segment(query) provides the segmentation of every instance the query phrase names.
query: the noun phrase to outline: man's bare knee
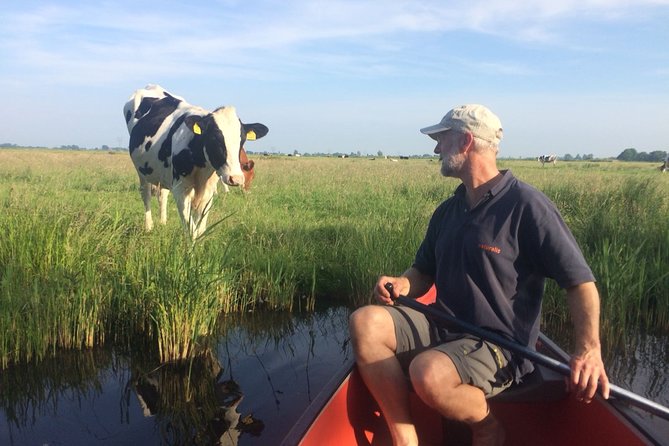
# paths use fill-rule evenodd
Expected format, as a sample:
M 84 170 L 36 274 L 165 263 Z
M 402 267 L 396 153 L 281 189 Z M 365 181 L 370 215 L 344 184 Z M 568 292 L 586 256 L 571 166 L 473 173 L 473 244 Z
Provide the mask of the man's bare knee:
M 412 385 L 417 395 L 428 405 L 436 409 L 445 417 L 469 423 L 479 421 L 485 416 L 487 405 L 483 391 L 476 387 L 463 383 L 451 358 L 440 351 L 430 350 L 420 354 L 410 363 L 409 372 Z
M 387 310 L 380 306 L 370 305 L 358 309 L 352 313 L 349 319 L 349 330 L 354 351 L 357 355 L 367 346 L 383 346 L 394 350 L 396 345 L 393 320 Z
M 413 388 L 420 397 L 429 404 L 432 401 L 443 398 L 454 389 L 461 384 L 461 379 L 451 359 L 446 355 L 441 352 L 435 351 L 427 351 L 414 358 L 409 367 L 409 375 Z
M 349 329 L 352 336 L 363 334 L 377 333 L 381 330 L 393 329 L 392 319 L 387 311 L 380 306 L 372 305 L 367 305 L 369 306 L 362 307 L 353 312 L 349 319 Z

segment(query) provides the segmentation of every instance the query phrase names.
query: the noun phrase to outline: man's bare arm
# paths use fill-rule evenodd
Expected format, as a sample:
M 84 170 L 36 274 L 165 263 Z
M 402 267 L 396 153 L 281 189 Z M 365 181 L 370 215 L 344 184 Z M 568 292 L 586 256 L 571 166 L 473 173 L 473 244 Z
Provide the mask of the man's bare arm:
M 569 384 L 570 390 L 574 392 L 577 399 L 586 402 L 590 402 L 596 392 L 599 383 L 602 387 L 602 395 L 607 399 L 609 395 L 609 384 L 602 358 L 599 333 L 600 301 L 598 292 L 594 282 L 588 282 L 567 289 L 567 299 L 574 328 L 574 336 L 575 348 L 570 362 L 571 372 L 571 378 Z

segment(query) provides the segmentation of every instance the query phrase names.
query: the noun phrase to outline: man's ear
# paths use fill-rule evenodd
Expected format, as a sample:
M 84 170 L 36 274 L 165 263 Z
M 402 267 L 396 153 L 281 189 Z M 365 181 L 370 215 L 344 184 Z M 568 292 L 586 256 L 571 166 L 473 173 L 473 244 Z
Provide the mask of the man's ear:
M 466 131 L 462 133 L 462 140 L 461 138 L 462 143 L 460 151 L 461 153 L 465 153 L 474 147 L 474 138 L 472 133 L 468 131 Z

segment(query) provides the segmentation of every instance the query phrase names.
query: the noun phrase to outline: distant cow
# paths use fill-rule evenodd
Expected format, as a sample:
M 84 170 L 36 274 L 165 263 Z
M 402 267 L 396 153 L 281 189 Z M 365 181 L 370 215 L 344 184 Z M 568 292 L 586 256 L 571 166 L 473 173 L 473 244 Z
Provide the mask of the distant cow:
M 260 138 L 267 134 L 268 128 L 261 123 L 245 124 L 241 122 L 232 106 L 221 107 L 211 112 L 188 103 L 183 98 L 171 94 L 158 85 L 149 85 L 134 92 L 124 107 L 124 113 L 130 137 L 129 148 L 130 155 L 139 176 L 141 193 L 145 208 L 145 230 L 151 230 L 153 226 L 150 204 L 152 185 L 160 185 L 161 223 L 165 222 L 167 216 L 163 212 L 169 190 L 173 192 L 181 220 L 194 239 L 202 234 L 206 228 L 207 213 L 210 207 L 218 179 L 228 186 L 246 186 L 246 177 L 240 161 L 242 147 L 245 141 Z
M 557 160 L 557 156 L 552 154 L 550 155 L 542 155 L 538 157 L 538 161 L 542 163 L 542 166 L 547 163 L 551 163 L 555 165 Z
M 664 162 L 659 168 L 662 172 L 665 172 L 669 170 L 669 154 L 668 154 Z

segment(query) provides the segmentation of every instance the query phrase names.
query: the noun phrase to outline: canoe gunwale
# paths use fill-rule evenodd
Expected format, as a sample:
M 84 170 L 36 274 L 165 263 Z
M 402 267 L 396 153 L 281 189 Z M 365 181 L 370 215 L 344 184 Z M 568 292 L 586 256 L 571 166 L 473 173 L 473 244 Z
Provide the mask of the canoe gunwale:
M 337 371 L 333 377 L 329 380 L 317 395 L 290 430 L 281 443 L 281 446 L 294 446 L 298 445 L 308 432 L 311 427 L 330 402 L 333 396 L 336 395 L 341 387 L 349 377 L 355 365 L 354 359 L 351 355 Z

